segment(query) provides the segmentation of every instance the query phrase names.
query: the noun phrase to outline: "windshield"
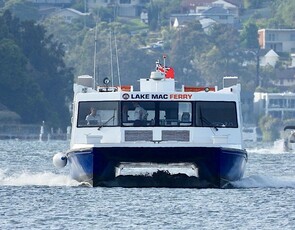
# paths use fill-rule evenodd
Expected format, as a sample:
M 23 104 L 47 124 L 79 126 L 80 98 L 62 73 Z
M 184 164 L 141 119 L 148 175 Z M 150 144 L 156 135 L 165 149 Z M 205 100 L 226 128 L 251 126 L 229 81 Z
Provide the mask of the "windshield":
M 118 126 L 118 102 L 114 102 L 112 101 L 108 102 L 104 101 L 105 102 L 80 102 L 79 104 L 78 115 L 78 127 L 92 126 L 97 127 L 114 126 Z
M 236 103 L 227 101 L 222 102 L 210 101 L 193 101 L 195 102 L 171 101 L 104 101 L 102 102 L 80 102 L 78 108 L 78 116 L 77 127 L 110 127 L 114 126 L 131 127 L 164 127 L 185 126 L 190 127 L 194 126 L 199 127 L 230 128 L 237 128 L 238 126 Z
M 234 102 L 212 102 L 207 101 L 203 102 L 196 102 L 196 126 L 201 127 L 223 127 L 236 128 L 238 127 L 237 116 L 236 107 L 236 103 Z

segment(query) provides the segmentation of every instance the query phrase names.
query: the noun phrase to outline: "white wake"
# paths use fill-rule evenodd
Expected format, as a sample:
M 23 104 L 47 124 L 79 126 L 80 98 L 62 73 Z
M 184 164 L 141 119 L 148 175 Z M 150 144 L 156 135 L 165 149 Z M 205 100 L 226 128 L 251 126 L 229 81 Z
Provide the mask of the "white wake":
M 11 175 L 7 175 L 9 174 L 4 170 L 0 169 L 0 185 L 5 186 L 77 186 L 80 184 L 76 181 L 72 180 L 69 176 L 63 175 L 55 174 L 51 172 L 45 172 L 37 173 L 27 172 L 15 173 Z
M 261 175 L 254 175 L 242 179 L 238 181 L 230 183 L 236 188 L 295 188 L 295 177 L 286 177 L 288 176 L 282 177 L 276 177 Z

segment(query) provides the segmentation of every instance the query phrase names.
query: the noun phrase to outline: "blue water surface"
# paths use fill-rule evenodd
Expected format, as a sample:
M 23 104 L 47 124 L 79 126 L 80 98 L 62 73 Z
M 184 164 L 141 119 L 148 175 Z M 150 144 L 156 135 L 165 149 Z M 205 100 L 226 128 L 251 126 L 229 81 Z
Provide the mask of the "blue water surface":
M 295 229 L 295 154 L 283 152 L 271 145 L 259 148 L 254 145 L 248 149 L 249 159 L 244 179 L 234 183 L 234 189 L 183 189 L 161 188 L 95 188 L 83 187 L 68 177 L 68 168 L 56 169 L 52 163 L 52 158 L 55 153 L 67 150 L 69 146 L 68 141 L 54 141 L 42 142 L 36 141 L 2 140 L 0 144 L 0 229 L 149 229 L 288 229 Z

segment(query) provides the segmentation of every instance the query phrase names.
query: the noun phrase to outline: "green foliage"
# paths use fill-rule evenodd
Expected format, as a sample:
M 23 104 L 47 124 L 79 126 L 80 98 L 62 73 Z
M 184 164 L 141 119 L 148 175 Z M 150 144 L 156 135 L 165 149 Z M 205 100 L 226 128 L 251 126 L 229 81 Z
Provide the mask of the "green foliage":
M 263 18 L 260 10 L 245 23 L 241 34 L 230 26 L 220 25 L 215 25 L 207 35 L 198 22 L 191 23 L 187 27 L 176 30 L 170 30 L 168 14 L 179 13 L 180 0 L 161 0 L 150 2 L 147 6 L 149 13 L 149 32 L 146 26 L 138 20 L 132 20 L 115 17 L 113 9 L 109 8 L 99 8 L 94 10 L 92 22 L 97 21 L 97 60 L 96 65 L 97 83 L 101 84 L 104 77 L 112 77 L 114 86 L 119 84 L 119 75 L 122 84 L 133 84 L 140 77 L 148 77 L 149 73 L 154 67 L 155 60 L 160 59 L 163 53 L 167 54 L 167 64 L 174 67 L 179 84 L 195 85 L 200 84 L 216 85 L 221 86 L 223 77 L 227 75 L 238 76 L 244 89 L 254 91 L 259 69 L 263 90 L 274 91 L 275 87 L 269 81 L 275 77 L 273 68 L 256 68 L 257 63 L 256 54 L 258 45 L 257 38 L 257 29 L 263 27 L 277 27 L 294 28 L 294 1 L 290 0 L 282 1 L 277 0 L 269 1 L 244 0 L 246 8 L 258 8 L 268 4 L 273 4 L 272 12 L 276 17 L 269 19 Z M 47 19 L 41 23 L 45 26 L 38 25 L 34 22 L 24 21 L 5 13 L 0 19 L 0 36 L 1 54 L 0 67 L 1 79 L 5 79 L 1 84 L 0 101 L 5 100 L 9 97 L 10 104 L 8 106 L 21 114 L 24 121 L 29 122 L 51 121 L 57 125 L 66 124 L 69 116 L 65 103 L 65 97 L 70 101 L 71 93 L 72 70 L 76 76 L 83 74 L 93 74 L 93 65 L 95 28 L 87 28 L 91 23 L 76 22 L 68 24 L 57 18 Z M 30 4 L 21 0 L 10 0 L 5 2 L 4 8 L 11 9 L 14 15 L 20 15 L 21 19 L 36 18 L 36 9 Z M 164 41 L 163 49 L 140 49 L 160 39 Z M 73 1 L 75 8 L 84 11 L 84 1 Z M 11 79 L 17 80 L 17 84 L 13 83 Z M 73 70 L 65 66 L 74 66 Z M 156 30 L 156 33 L 149 33 Z
M 85 1 L 88 1 L 86 0 L 81 0 L 83 1 L 79 0 L 73 0 L 72 3 L 71 8 L 75 9 L 81 12 L 85 12 L 85 10 L 86 10 L 87 13 L 87 9 L 84 8 L 88 7 L 87 6 L 87 3 L 85 6 Z
M 152 2 L 148 5 L 149 25 L 150 30 L 154 31 L 159 29 L 163 26 L 169 26 L 169 16 L 173 13 L 179 13 L 179 6 L 181 2 L 180 0 L 160 0 L 156 1 L 150 1 Z
M 64 52 L 60 43 L 53 41 L 53 36 L 45 36 L 45 29 L 31 21 L 20 21 L 11 15 L 7 10 L 0 19 L 3 24 L 4 31 L 0 37 L 0 75 L 1 79 L 0 90 L 0 101 L 4 103 L 11 109 L 21 115 L 23 123 L 40 123 L 44 121 L 57 127 L 61 127 L 66 126 L 69 122 L 69 112 L 64 98 L 70 94 L 70 86 L 72 78 L 71 70 L 65 67 L 63 60 Z
M 279 119 L 271 117 L 272 116 L 263 116 L 259 121 L 259 126 L 263 134 L 263 141 L 267 141 L 267 142 L 276 140 L 277 139 L 280 137 L 280 130 L 277 128 L 274 127 L 282 127 L 282 123 Z
M 6 124 L 19 123 L 21 119 L 21 118 L 17 113 L 10 111 L 7 110 L 3 111 L 0 110 L 0 124 Z
M 196 84 L 201 81 L 200 76 L 198 65 L 198 58 L 201 53 L 206 49 L 208 41 L 207 35 L 204 32 L 199 22 L 195 22 L 190 24 L 186 27 L 178 31 L 172 39 L 171 44 L 171 50 L 168 55 L 171 56 L 171 63 L 175 70 L 176 76 L 182 76 L 182 84 Z
M 159 23 L 158 24 L 159 18 L 159 7 L 152 2 L 148 9 L 149 20 L 148 21 L 150 30 L 154 31 L 158 29 Z
M 239 49 L 239 33 L 230 26 L 220 25 L 215 25 L 207 36 L 202 36 L 199 40 L 207 43 L 207 46 L 200 46 L 205 48 L 200 55 L 195 56 L 196 69 L 197 67 L 201 73 L 202 77 L 208 84 L 221 86 L 222 82 L 222 78 L 225 76 L 239 76 L 238 70 L 242 63 L 241 55 Z
M 279 22 L 278 25 L 282 24 L 286 26 L 286 27 L 293 28 L 295 27 L 295 1 L 293 0 L 286 0 L 284 1 L 277 1 L 276 4 L 278 7 L 276 10 L 275 19 Z
M 245 48 L 252 49 L 256 49 L 259 47 L 258 38 L 258 28 L 256 24 L 249 22 L 248 23 L 244 25 L 243 30 L 241 34 L 241 38 L 242 44 Z
M 263 2 L 265 1 L 263 0 L 244 0 L 244 7 L 247 9 L 256 9 L 261 7 Z
M 122 84 L 130 84 L 136 82 L 141 73 L 150 73 L 150 65 L 154 63 L 156 59 L 151 60 L 150 55 L 146 54 L 144 50 L 138 50 L 138 46 L 141 42 L 135 36 L 131 36 L 129 32 L 125 30 L 123 26 L 119 23 L 112 23 L 107 26 L 103 23 L 97 24 L 97 31 L 98 31 L 96 43 L 97 51 L 96 55 L 97 59 L 96 65 L 97 81 L 98 84 L 102 84 L 102 80 L 106 77 L 113 79 L 113 85 L 119 85 L 119 75 L 120 74 Z M 94 40 L 95 34 L 95 29 L 86 32 L 84 39 L 81 44 L 80 58 L 76 63 L 77 70 L 78 75 L 85 74 L 93 74 L 93 64 L 94 48 L 95 44 Z M 119 60 L 119 64 L 118 66 L 117 60 Z M 118 74 L 118 67 L 120 69 Z
M 114 14 L 113 9 L 109 8 L 101 7 L 98 10 L 97 8 L 98 15 L 101 21 L 108 22 L 114 21 L 115 19 L 115 18 Z
M 4 6 L 2 9 L 3 13 L 4 12 L 9 10 L 12 14 L 14 16 L 22 20 L 37 20 L 39 19 L 39 15 L 37 6 L 30 2 L 23 0 L 10 0 L 6 1 Z
M 125 20 L 122 18 L 118 18 L 118 20 L 122 25 L 123 26 L 124 24 L 124 28 L 125 27 L 127 31 L 131 31 L 135 32 L 138 31 L 143 30 L 147 31 L 149 26 L 144 23 L 140 21 L 142 20 L 138 19 L 129 19 Z

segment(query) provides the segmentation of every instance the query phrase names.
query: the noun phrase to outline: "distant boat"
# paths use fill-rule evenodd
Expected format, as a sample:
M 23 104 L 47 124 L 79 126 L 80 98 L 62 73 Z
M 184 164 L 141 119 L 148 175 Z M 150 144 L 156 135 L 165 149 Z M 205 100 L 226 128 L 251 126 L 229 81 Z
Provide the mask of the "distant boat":
M 65 153 L 57 153 L 53 159 L 55 166 L 60 167 L 69 166 L 71 177 L 79 182 L 93 186 L 152 187 L 169 187 L 224 188 L 231 182 L 239 180 L 243 177 L 247 160 L 247 153 L 244 147 L 242 137 L 242 118 L 240 102 L 240 94 L 241 86 L 237 82 L 237 78 L 224 78 L 224 88 L 219 90 L 215 87 L 194 87 L 182 86 L 182 90 L 175 90 L 174 69 L 163 66 L 157 61 L 156 70 L 152 72 L 149 78 L 140 79 L 140 91 L 134 91 L 132 86 L 110 86 L 109 78 L 104 80 L 105 85 L 93 89 L 93 79 L 88 76 L 80 76 L 74 87 L 74 94 L 72 128 L 70 150 Z M 85 119 L 91 107 L 97 109 L 95 117 L 99 117 L 96 122 L 87 122 Z
M 284 138 L 283 136 L 284 144 L 284 150 L 290 152 L 291 152 L 295 151 L 295 126 L 291 125 L 284 127 Z

